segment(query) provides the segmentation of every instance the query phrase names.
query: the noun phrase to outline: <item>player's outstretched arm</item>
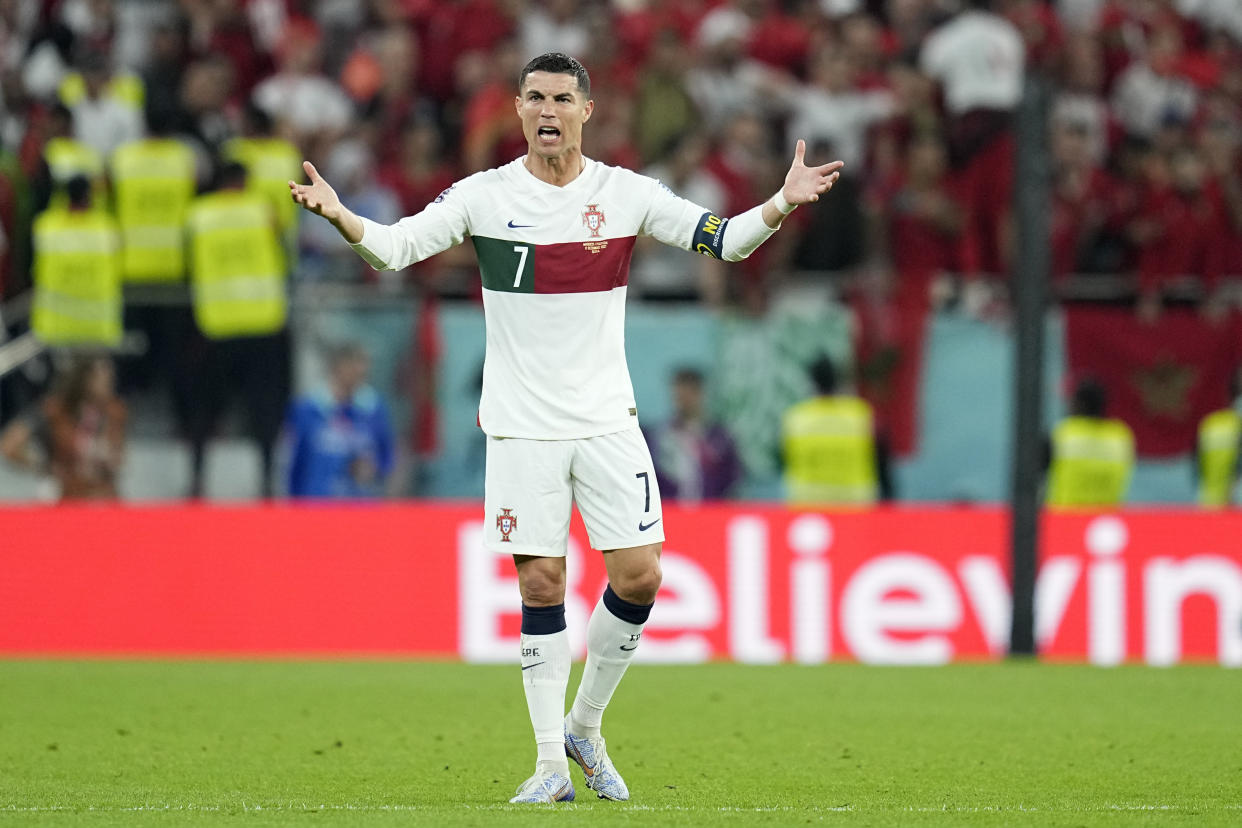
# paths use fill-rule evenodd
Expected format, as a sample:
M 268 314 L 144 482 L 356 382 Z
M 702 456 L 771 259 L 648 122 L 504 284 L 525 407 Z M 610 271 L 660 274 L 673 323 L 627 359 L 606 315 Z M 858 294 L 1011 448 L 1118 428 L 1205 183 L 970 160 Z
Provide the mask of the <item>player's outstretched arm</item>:
M 292 200 L 307 210 L 328 220 L 349 243 L 356 244 L 363 240 L 364 227 L 359 217 L 341 203 L 335 191 L 319 174 L 313 164 L 305 160 L 302 165 L 311 183 L 300 184 L 290 180 L 289 184 Z
M 793 161 L 780 191 L 763 205 L 762 216 L 765 224 L 772 228 L 778 228 L 784 217 L 798 205 L 816 202 L 821 195 L 829 191 L 840 176 L 840 169 L 844 166 L 842 161 L 834 161 L 820 166 L 808 167 L 804 160 L 806 146 L 804 140 L 799 139 L 796 144 Z M 782 198 L 784 203 L 779 203 Z

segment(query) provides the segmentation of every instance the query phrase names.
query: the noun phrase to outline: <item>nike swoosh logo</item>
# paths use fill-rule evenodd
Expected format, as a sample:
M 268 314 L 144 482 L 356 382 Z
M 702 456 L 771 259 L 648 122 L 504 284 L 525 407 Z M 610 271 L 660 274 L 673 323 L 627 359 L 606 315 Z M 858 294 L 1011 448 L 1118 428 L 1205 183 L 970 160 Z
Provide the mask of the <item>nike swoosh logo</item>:
M 513 220 L 509 220 L 507 224 L 508 228 L 512 229 L 529 228 L 535 227 L 533 225 L 515 224 Z
M 649 524 L 645 524 L 640 521 L 639 528 L 639 532 L 645 531 L 649 529 L 655 525 L 660 522 L 661 519 L 657 519 Z
M 532 664 L 523 666 L 522 665 L 521 670 L 523 671 L 539 666 L 547 662 L 543 661 Z
M 636 649 L 638 645 L 630 646 L 620 645 L 620 649 L 624 651 L 632 651 Z

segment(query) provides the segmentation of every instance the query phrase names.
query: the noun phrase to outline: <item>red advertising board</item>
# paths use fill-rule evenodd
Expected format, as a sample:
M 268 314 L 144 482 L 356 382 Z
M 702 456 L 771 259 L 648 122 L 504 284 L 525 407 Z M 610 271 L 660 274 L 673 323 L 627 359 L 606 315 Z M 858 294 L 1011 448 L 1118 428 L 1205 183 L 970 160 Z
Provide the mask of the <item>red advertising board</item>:
M 409 655 L 504 661 L 516 658 L 519 605 L 512 562 L 482 549 L 482 514 L 478 505 L 409 504 L 228 507 L 69 507 L 0 509 L 0 654 L 289 655 Z M 774 506 L 741 504 L 665 510 L 664 584 L 639 651 L 643 660 L 687 662 L 726 658 L 747 662 L 855 660 L 871 663 L 933 664 L 1003 655 L 1010 626 L 1007 512 L 997 508 L 899 508 L 844 512 L 797 512 Z M 1242 666 L 1242 513 L 1171 511 L 1046 516 L 1036 596 L 1038 642 L 1047 657 L 1107 664 L 1129 661 L 1168 664 L 1190 659 Z M 569 551 L 568 619 L 575 646 L 581 651 L 586 618 L 605 584 L 603 563 L 576 521 Z

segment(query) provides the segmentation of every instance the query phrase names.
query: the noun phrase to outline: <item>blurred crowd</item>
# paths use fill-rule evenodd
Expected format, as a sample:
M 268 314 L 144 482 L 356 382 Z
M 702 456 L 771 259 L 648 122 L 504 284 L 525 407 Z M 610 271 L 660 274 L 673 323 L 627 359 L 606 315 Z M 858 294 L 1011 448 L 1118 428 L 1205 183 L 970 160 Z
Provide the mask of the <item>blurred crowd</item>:
M 0 138 L 6 158 L 0 166 L 1 289 L 10 297 L 29 281 L 28 219 L 51 199 L 48 142 L 66 133 L 105 159 L 146 134 L 174 136 L 195 151 L 197 185 L 206 188 L 229 140 L 248 133 L 247 111 L 256 111 L 318 167 L 357 212 L 385 222 L 419 210 L 454 179 L 521 155 L 525 145 L 511 108 L 517 71 L 530 56 L 553 49 L 581 56 L 591 72 L 597 114 L 585 140 L 590 157 L 656 174 L 676 191 L 729 215 L 757 203 L 778 187 L 795 139 L 806 138 L 812 159 L 842 158 L 846 174 L 831 200 L 793 215 L 794 230 L 733 271 L 650 247 L 637 250 L 633 285 L 641 297 L 743 303 L 793 271 L 866 272 L 859 285 L 922 303 L 941 272 L 984 277 L 1007 274 L 1013 259 L 1012 174 L 1015 139 L 1012 114 L 1021 100 L 1025 70 L 1032 66 L 1052 88 L 1049 125 L 1053 278 L 1096 273 L 1129 276 L 1124 286 L 1145 316 L 1159 313 L 1161 295 L 1193 298 L 1211 312 L 1223 308 L 1222 277 L 1242 272 L 1242 3 L 1221 0 L 611 0 L 0 0 Z M 322 222 L 302 222 L 296 278 L 373 278 Z M 414 269 L 423 282 L 450 294 L 471 290 L 443 274 L 471 254 L 468 249 Z
M 284 252 L 274 260 L 294 284 L 330 280 L 468 299 L 480 289 L 467 244 L 399 274 L 375 274 L 344 245 L 326 221 L 305 220 L 282 194 L 300 159 L 312 160 L 355 212 L 385 223 L 418 211 L 457 178 L 507 162 L 526 151 L 512 106 L 518 70 L 531 56 L 560 49 L 584 60 L 597 104 L 584 138 L 588 157 L 646 172 L 676 192 L 728 216 L 767 199 L 779 187 L 796 139 L 806 139 L 810 161 L 845 160 L 844 174 L 829 199 L 793 213 L 782 232 L 741 265 L 726 265 L 641 239 L 634 256 L 630 294 L 638 300 L 691 302 L 761 313 L 774 289 L 804 274 L 829 275 L 863 328 L 855 344 L 860 365 L 910 314 L 957 299 L 983 313 L 1005 309 L 1005 288 L 1016 261 L 1015 154 L 1034 139 L 1043 142 L 1050 196 L 1051 286 L 1063 296 L 1129 303 L 1142 320 L 1154 321 L 1170 303 L 1190 304 L 1204 312 L 1204 325 L 1242 304 L 1242 2 L 1238 0 L 0 0 L 0 301 L 20 296 L 37 280 L 38 217 L 77 203 L 117 215 L 122 281 L 184 282 L 193 275 L 175 233 L 165 254 L 146 257 L 172 270 L 143 274 L 128 246 L 161 222 L 179 221 L 195 195 L 219 188 L 243 164 L 248 186 L 272 200 L 273 227 Z M 326 430 L 325 447 L 377 429 L 354 389 L 290 410 L 285 426 Z M 231 357 L 233 366 L 275 366 L 250 384 L 276 390 L 255 428 L 268 480 L 280 413 L 287 399 L 287 341 L 272 333 L 272 354 L 258 358 L 243 346 Z M 391 466 L 388 450 L 307 462 L 300 485 L 359 489 L 378 486 Z M 690 456 L 714 457 L 711 472 L 665 483 L 707 496 L 728 489 L 737 476 L 732 449 L 714 436 L 692 451 L 684 434 L 666 433 L 665 453 L 681 468 Z M 144 330 L 154 371 L 172 376 L 175 393 L 180 360 L 201 361 L 211 351 L 201 335 L 192 348 L 168 332 L 160 312 L 127 309 L 125 327 Z M 195 446 L 197 482 L 203 443 L 216 426 L 187 389 L 179 418 Z M 1031 83 L 1045 92 L 1046 131 L 1019 134 L 1016 114 Z M 679 411 L 702 395 L 703 376 L 684 372 L 673 389 Z M 115 448 L 90 453 L 93 470 L 110 468 Z M 195 307 L 206 339 L 228 339 L 205 323 L 210 308 Z M 202 393 L 223 393 L 234 369 Z M 334 484 L 305 469 L 336 468 Z M 387 445 L 389 436 L 366 436 L 366 445 Z

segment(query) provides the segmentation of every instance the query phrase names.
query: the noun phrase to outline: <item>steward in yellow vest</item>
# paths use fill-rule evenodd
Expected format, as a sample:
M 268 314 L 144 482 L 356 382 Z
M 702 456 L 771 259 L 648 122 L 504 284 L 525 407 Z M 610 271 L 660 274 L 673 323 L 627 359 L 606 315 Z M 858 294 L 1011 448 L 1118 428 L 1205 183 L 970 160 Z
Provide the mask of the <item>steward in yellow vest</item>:
M 1123 503 L 1133 471 L 1135 459 L 1134 438 L 1131 430 L 1122 420 L 1106 417 L 1106 395 L 1103 387 L 1093 380 L 1084 380 L 1075 391 L 1072 414 L 1057 425 L 1052 434 L 1050 449 L 1050 479 L 1046 499 L 1049 506 L 1056 508 L 1115 508 Z
M 296 249 L 297 224 L 301 211 L 290 197 L 289 180 L 299 180 L 303 174 L 301 165 L 302 155 L 294 144 L 272 134 L 271 117 L 251 103 L 245 111 L 246 136 L 230 140 L 224 145 L 222 153 L 225 159 L 243 164 L 247 171 L 247 189 L 270 200 L 286 252 L 290 257 Z
M 92 208 L 98 210 L 108 210 L 105 162 L 103 156 L 93 147 L 73 137 L 73 113 L 62 104 L 55 104 L 49 114 L 49 137 L 44 146 L 42 158 L 46 173 L 36 197 L 36 204 L 40 210 L 44 206 L 66 207 L 68 203 L 66 188 L 69 180 L 77 176 L 86 176 L 92 187 Z
M 189 209 L 188 224 L 194 317 L 202 333 L 212 339 L 261 336 L 275 333 L 284 327 L 287 314 L 286 283 L 284 261 L 270 205 L 266 197 L 246 190 L 246 169 L 235 161 L 222 168 L 219 190 L 196 198 Z
M 1198 503 L 1205 508 L 1222 508 L 1231 505 L 1239 471 L 1239 457 L 1242 446 L 1242 414 L 1231 408 L 1216 411 L 1206 416 L 1199 426 L 1196 450 L 1196 468 L 1198 480 Z
M 122 337 L 122 298 L 120 272 L 120 234 L 114 219 L 105 212 L 91 209 L 91 183 L 83 176 L 75 176 L 67 185 L 66 206 L 50 208 L 37 216 L 33 226 L 34 258 L 34 296 L 32 312 L 32 329 L 39 340 L 49 345 L 117 345 Z
M 836 372 L 832 362 L 824 356 L 811 366 L 811 376 L 818 395 L 794 405 L 785 412 L 782 423 L 782 441 L 787 497 L 790 505 L 845 505 L 862 506 L 874 504 L 881 496 L 888 498 L 891 494 L 885 453 L 875 435 L 872 408 L 861 398 L 836 394 Z
M 152 137 L 128 143 L 117 149 L 112 158 L 112 172 L 116 212 L 123 236 L 123 276 L 129 282 L 175 282 L 183 279 L 185 271 L 184 246 L 184 226 L 187 208 L 195 193 L 195 162 L 192 150 L 173 138 Z

